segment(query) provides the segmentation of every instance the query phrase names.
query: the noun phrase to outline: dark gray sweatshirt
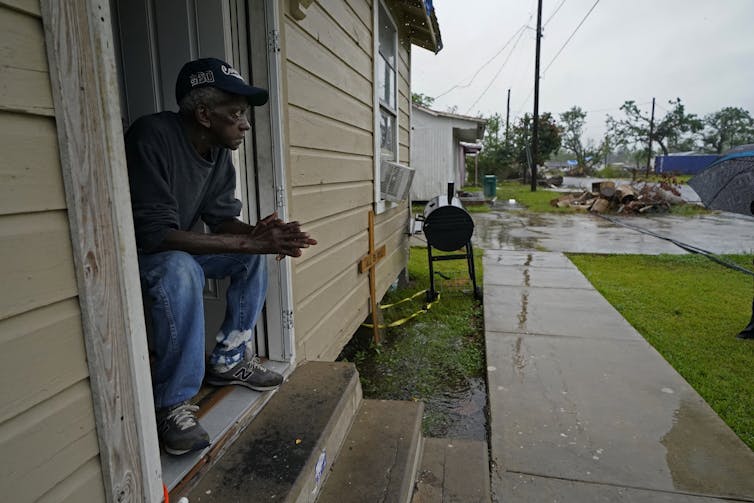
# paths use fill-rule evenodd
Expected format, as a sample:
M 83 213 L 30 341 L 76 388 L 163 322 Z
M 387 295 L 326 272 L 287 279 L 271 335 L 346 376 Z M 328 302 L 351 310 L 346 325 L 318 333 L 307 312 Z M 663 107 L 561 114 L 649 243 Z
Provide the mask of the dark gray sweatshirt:
M 169 229 L 190 230 L 200 217 L 213 230 L 219 223 L 240 216 L 241 203 L 235 196 L 236 174 L 230 158 L 230 150 L 223 148 L 212 148 L 210 161 L 202 158 L 188 140 L 181 124 L 179 115 L 173 112 L 162 112 L 138 118 L 127 131 L 125 138 L 125 144 L 137 247 L 141 253 L 151 253 L 163 240 Z

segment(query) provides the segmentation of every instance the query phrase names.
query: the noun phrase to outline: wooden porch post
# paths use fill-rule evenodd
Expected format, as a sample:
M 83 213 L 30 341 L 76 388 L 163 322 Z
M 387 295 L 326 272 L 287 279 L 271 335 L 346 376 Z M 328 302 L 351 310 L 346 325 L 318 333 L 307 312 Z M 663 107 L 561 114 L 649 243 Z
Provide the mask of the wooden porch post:
M 41 4 L 60 152 L 88 362 L 104 484 L 108 502 L 156 502 L 162 499 L 161 471 L 157 443 L 150 374 L 124 150 L 109 2 L 90 0 L 42 0 Z
M 475 187 L 478 187 L 478 159 L 479 153 L 478 151 L 475 157 Z

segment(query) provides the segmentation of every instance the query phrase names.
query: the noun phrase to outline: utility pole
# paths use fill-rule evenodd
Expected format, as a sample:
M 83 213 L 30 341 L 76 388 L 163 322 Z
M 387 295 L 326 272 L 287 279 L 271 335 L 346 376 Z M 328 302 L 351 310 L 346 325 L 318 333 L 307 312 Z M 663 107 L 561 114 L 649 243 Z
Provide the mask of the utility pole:
M 541 33 L 542 0 L 538 0 L 537 26 L 536 33 L 535 77 L 534 84 L 534 100 L 532 146 L 532 167 L 531 190 L 532 192 L 536 191 L 537 181 L 537 164 L 539 160 L 539 81 L 540 59 Z
M 652 148 L 654 129 L 655 105 L 655 99 L 653 96 L 652 103 L 649 137 L 648 154 L 646 168 L 646 177 L 649 178 L 650 171 L 650 167 L 652 152 Z
M 509 123 L 510 103 L 510 99 L 511 91 L 509 88 L 507 91 L 507 96 L 506 117 L 506 123 L 505 136 L 506 146 L 508 145 L 509 139 Z

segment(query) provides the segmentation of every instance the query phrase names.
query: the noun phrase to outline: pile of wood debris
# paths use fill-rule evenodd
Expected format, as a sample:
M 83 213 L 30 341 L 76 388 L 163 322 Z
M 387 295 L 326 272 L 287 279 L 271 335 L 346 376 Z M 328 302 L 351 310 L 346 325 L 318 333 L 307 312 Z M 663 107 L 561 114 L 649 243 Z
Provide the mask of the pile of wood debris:
M 579 210 L 600 213 L 610 212 L 640 214 L 651 212 L 667 211 L 674 205 L 685 204 L 677 187 L 667 182 L 653 184 L 640 182 L 618 185 L 611 181 L 593 182 L 591 191 L 565 194 L 550 201 L 551 205 L 557 207 L 569 207 Z

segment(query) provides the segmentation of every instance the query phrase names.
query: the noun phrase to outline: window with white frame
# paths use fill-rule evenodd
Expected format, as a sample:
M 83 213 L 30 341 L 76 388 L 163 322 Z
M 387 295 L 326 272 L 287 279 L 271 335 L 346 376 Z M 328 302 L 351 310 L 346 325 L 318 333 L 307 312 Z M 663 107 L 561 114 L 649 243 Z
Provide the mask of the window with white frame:
M 379 133 L 376 155 L 375 180 L 380 180 L 381 165 L 382 161 L 398 161 L 398 111 L 397 80 L 398 37 L 396 26 L 382 2 L 378 1 L 378 6 L 376 24 L 376 30 L 378 34 L 376 52 L 376 90 L 375 105 L 380 110 L 376 120 Z M 378 184 L 376 183 L 375 193 L 377 201 L 382 203 Z

